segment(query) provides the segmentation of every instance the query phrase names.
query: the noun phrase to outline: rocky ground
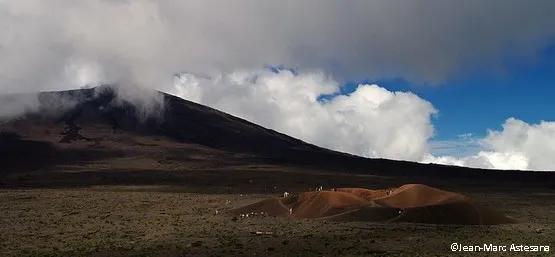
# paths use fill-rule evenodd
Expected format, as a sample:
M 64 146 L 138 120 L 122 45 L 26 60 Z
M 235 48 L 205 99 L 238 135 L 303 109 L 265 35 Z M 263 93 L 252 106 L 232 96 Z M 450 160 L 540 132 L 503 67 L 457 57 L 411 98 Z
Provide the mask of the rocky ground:
M 83 188 L 19 189 L 5 189 L 0 191 L 0 251 L 3 256 L 402 256 L 552 256 L 554 249 L 549 252 L 515 252 L 510 249 L 511 244 L 520 245 L 548 245 L 555 247 L 555 222 L 551 219 L 555 211 L 554 192 L 549 189 L 540 189 L 525 193 L 526 189 L 506 186 L 490 187 L 475 185 L 464 189 L 464 183 L 456 186 L 446 186 L 479 200 L 502 212 L 522 220 L 523 224 L 492 226 L 447 226 L 416 224 L 392 224 L 345 222 L 328 222 L 320 220 L 298 220 L 268 217 L 236 218 L 228 214 L 226 210 L 246 205 L 269 197 L 279 196 L 278 189 L 273 193 L 245 179 L 245 184 L 226 192 L 229 188 L 193 190 L 189 187 L 169 186 L 91 186 Z M 351 175 L 312 175 L 308 173 L 301 176 L 307 181 L 311 179 L 322 182 L 341 181 L 349 186 L 358 182 L 361 187 L 380 187 L 371 182 L 376 179 Z M 452 252 L 449 247 L 453 243 L 468 245 L 508 245 L 507 252 Z M 273 180 L 282 188 L 287 188 L 294 192 L 311 184 L 307 182 L 287 184 L 287 176 L 293 176 L 284 174 L 285 180 Z M 393 180 L 382 186 L 395 185 Z M 270 232 L 258 236 L 256 232 Z

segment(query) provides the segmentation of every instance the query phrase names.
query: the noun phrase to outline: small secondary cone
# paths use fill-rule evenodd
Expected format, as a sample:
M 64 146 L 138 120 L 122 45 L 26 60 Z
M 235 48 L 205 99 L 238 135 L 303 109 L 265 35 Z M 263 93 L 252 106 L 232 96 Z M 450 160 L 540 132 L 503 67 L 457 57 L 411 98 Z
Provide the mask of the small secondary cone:
M 397 188 L 381 190 L 373 190 L 361 188 L 338 188 L 331 191 L 312 191 L 286 197 L 267 199 L 260 202 L 232 210 L 233 214 L 237 215 L 254 212 L 264 212 L 271 216 L 316 219 L 324 219 L 340 221 L 398 222 L 426 223 L 435 224 L 488 225 L 516 223 L 515 219 L 506 216 L 474 201 L 468 197 L 460 194 L 439 189 L 420 184 L 408 184 Z

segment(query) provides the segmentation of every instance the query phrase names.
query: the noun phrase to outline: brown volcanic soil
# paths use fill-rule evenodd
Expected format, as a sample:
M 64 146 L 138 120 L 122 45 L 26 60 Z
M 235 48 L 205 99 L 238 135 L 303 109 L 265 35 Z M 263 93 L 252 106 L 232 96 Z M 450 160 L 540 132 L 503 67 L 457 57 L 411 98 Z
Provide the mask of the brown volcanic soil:
M 267 215 L 300 218 L 325 218 L 340 221 L 404 222 L 442 224 L 477 225 L 491 225 L 516 223 L 516 221 L 489 208 L 476 203 L 468 197 L 455 193 L 442 190 L 419 184 L 408 184 L 392 190 L 377 190 L 342 188 L 332 191 L 317 191 L 307 192 L 281 199 L 269 199 L 231 211 L 234 215 L 249 214 Z
M 555 212 L 555 173 L 477 170 L 446 166 L 363 158 L 326 150 L 212 109 L 164 94 L 166 108 L 161 118 L 140 120 L 130 105 L 113 105 L 114 95 L 110 90 L 87 90 L 42 93 L 39 98 L 47 105 L 58 96 L 77 99 L 79 103 L 75 108 L 50 112 L 45 108 L 18 118 L 0 121 L 0 251 L 2 256 L 251 256 L 315 256 L 429 255 L 450 256 L 449 245 L 454 242 L 465 244 L 547 244 L 555 242 L 555 227 L 552 217 Z M 384 196 L 385 191 L 371 191 L 363 188 L 395 189 L 404 184 L 424 184 L 462 194 L 480 200 L 480 204 L 523 221 L 519 224 L 491 226 L 464 226 L 407 224 L 402 222 L 435 213 L 456 212 L 475 217 L 476 211 L 466 205 L 436 204 L 450 198 L 449 194 L 433 201 L 434 206 L 415 207 L 395 222 L 383 224 L 367 221 L 399 217 L 386 208 L 368 214 L 367 208 L 352 208 L 369 199 L 396 207 L 406 203 L 401 200 Z M 327 219 L 289 219 L 270 217 L 289 212 L 281 206 L 293 203 L 274 199 L 286 191 L 297 195 L 317 186 L 343 188 L 332 197 L 307 192 L 305 210 L 320 209 Z M 260 206 L 273 205 L 271 215 L 234 220 L 222 213 L 265 200 Z M 454 223 L 450 219 L 443 221 L 434 216 L 433 223 Z M 250 234 L 257 231 L 271 231 L 272 235 Z M 432 199 L 427 197 L 425 201 L 407 201 L 421 205 Z M 331 199 L 329 205 L 320 205 L 321 199 Z M 482 223 L 496 218 L 482 215 Z M 305 211 L 306 218 L 321 216 Z M 523 256 L 522 251 L 505 255 Z M 399 198 L 411 197 L 400 191 Z M 460 256 L 473 255 L 461 251 Z M 418 221 L 430 223 L 428 218 Z
M 439 205 L 470 202 L 470 199 L 462 195 L 452 192 L 446 191 L 420 184 L 406 184 L 394 190 L 388 195 L 373 199 L 377 204 L 394 208 L 399 208 L 404 209 Z

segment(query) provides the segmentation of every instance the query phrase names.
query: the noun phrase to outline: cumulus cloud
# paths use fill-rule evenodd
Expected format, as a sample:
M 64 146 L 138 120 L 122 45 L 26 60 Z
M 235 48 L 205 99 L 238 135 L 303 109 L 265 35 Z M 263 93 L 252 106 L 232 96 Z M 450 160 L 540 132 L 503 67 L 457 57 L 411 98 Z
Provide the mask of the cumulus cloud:
M 547 0 L 526 1 L 514 0 L 497 0 L 439 1 L 419 0 L 402 2 L 386 1 L 285 0 L 279 1 L 239 0 L 235 1 L 173 0 L 162 1 L 142 0 L 129 1 L 125 0 L 5 0 L 0 2 L 0 88 L 4 91 L 35 91 L 39 89 L 58 89 L 75 87 L 75 83 L 82 83 L 89 72 L 104 81 L 155 86 L 170 82 L 171 74 L 183 71 L 206 72 L 217 70 L 228 72 L 240 68 L 258 68 L 265 64 L 282 64 L 290 67 L 323 69 L 338 78 L 378 78 L 401 77 L 411 80 L 436 83 L 477 63 L 498 69 L 505 54 L 531 56 L 553 41 L 555 33 L 555 2 Z
M 430 118 L 437 112 L 430 103 L 411 93 L 403 92 L 392 92 L 376 85 L 359 85 L 354 92 L 347 95 L 339 95 L 327 100 L 320 100 L 320 96 L 338 93 L 340 88 L 339 83 L 321 72 L 306 72 L 296 73 L 286 70 L 276 72 L 260 69 L 258 70 L 246 70 L 228 73 L 219 73 L 203 76 L 192 74 L 183 74 L 178 78 L 175 88 L 167 91 L 189 100 L 213 107 L 264 126 L 323 147 L 367 157 L 380 157 L 418 161 L 428 152 L 427 143 L 434 131 Z
M 423 162 L 434 163 L 482 168 L 505 169 L 530 170 L 551 171 L 555 170 L 555 161 L 552 157 L 555 153 L 555 122 L 542 121 L 538 124 L 529 124 L 515 118 L 509 118 L 504 122 L 502 131 L 489 130 L 487 136 L 479 141 L 483 148 L 483 150 L 474 155 L 464 157 L 442 156 L 433 156 L 428 154 L 424 157 Z
M 185 73 L 176 78 L 175 86 L 164 90 L 181 97 L 209 106 L 314 144 L 331 149 L 366 157 L 375 157 L 491 169 L 539 170 L 555 170 L 555 161 L 551 156 L 555 155 L 555 122 L 547 122 L 543 121 L 539 124 L 528 124 L 514 118 L 506 119 L 501 131 L 489 130 L 487 137 L 479 138 L 470 133 L 461 135 L 456 139 L 449 141 L 433 141 L 434 131 L 432 119 L 438 112 L 431 103 L 411 93 L 403 92 L 392 92 L 377 85 L 359 85 L 352 93 L 345 95 L 336 95 L 340 88 L 337 81 L 321 72 L 294 72 L 286 70 L 273 71 L 268 69 L 260 69 L 203 75 Z
M 231 1 L 177 0 L 156 1 L 150 0 L 2 0 L 0 4 L 0 93 L 18 93 L 75 88 L 106 83 L 119 84 L 118 94 L 148 111 L 163 107 L 159 96 L 141 88 L 161 89 L 220 109 L 322 146 L 370 157 L 416 160 L 427 159 L 428 141 L 433 134 L 430 118 L 436 111 L 431 104 L 410 93 L 390 92 L 376 85 L 360 85 L 352 94 L 332 97 L 328 102 L 317 101 L 320 96 L 337 93 L 342 80 L 401 78 L 414 82 L 437 84 L 450 77 L 476 69 L 498 70 L 507 56 L 517 56 L 521 60 L 532 60 L 536 53 L 555 41 L 555 2 L 548 0 L 522 1 L 518 0 L 414 1 L 382 1 L 288 0 L 276 1 L 242 0 Z M 513 167 L 539 168 L 553 165 L 534 150 L 538 141 L 547 140 L 548 128 L 511 123 L 499 134 L 491 132 L 486 141 L 492 150 L 466 159 L 446 157 L 438 161 L 497 167 L 503 163 L 512 163 Z M 14 115 L 33 107 L 36 99 L 32 97 L 18 105 L 0 99 L 1 115 Z M 301 74 L 285 72 L 273 73 L 258 69 L 267 64 L 295 67 Z M 524 138 L 522 131 L 540 131 Z M 173 81 L 173 74 L 183 74 L 178 81 Z M 544 152 L 553 150 L 544 144 Z

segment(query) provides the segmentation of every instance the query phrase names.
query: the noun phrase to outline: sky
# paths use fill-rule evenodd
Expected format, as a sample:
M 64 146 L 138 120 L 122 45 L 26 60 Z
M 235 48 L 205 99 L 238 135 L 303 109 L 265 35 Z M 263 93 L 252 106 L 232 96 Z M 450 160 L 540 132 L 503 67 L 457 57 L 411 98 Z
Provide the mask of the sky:
M 374 82 L 391 91 L 410 91 L 431 102 L 441 112 L 433 121 L 436 131 L 433 141 L 440 141 L 451 140 L 472 135 L 473 138 L 486 136 L 488 129 L 500 130 L 505 119 L 514 117 L 530 124 L 536 124 L 542 121 L 555 121 L 555 112 L 549 111 L 555 109 L 555 102 L 553 98 L 555 94 L 555 44 L 539 51 L 537 59 L 529 65 L 513 64 L 507 67 L 503 73 L 476 72 L 462 75 L 446 82 L 440 87 L 429 87 L 400 80 L 386 80 Z M 345 84 L 345 92 L 352 91 L 360 81 Z M 476 149 L 472 143 L 470 148 Z M 458 151 L 466 149 L 455 149 Z M 454 152 L 450 154 L 460 154 Z
M 2 93 L 15 93 L 70 89 L 109 83 L 118 84 L 119 97 L 140 107 L 144 115 L 157 115 L 162 107 L 161 99 L 147 89 L 156 89 L 221 110 L 316 145 L 362 156 L 485 168 L 554 171 L 555 165 L 555 118 L 553 113 L 555 46 L 555 2 L 550 0 L 478 0 L 456 1 L 413 0 L 409 1 L 363 0 L 342 1 L 328 0 L 283 1 L 257 0 L 215 1 L 193 0 L 180 1 L 126 0 L 1 0 L 0 5 L 0 89 Z M 15 117 L 36 108 L 37 100 L 33 98 L 18 102 L 0 99 L 0 117 Z

